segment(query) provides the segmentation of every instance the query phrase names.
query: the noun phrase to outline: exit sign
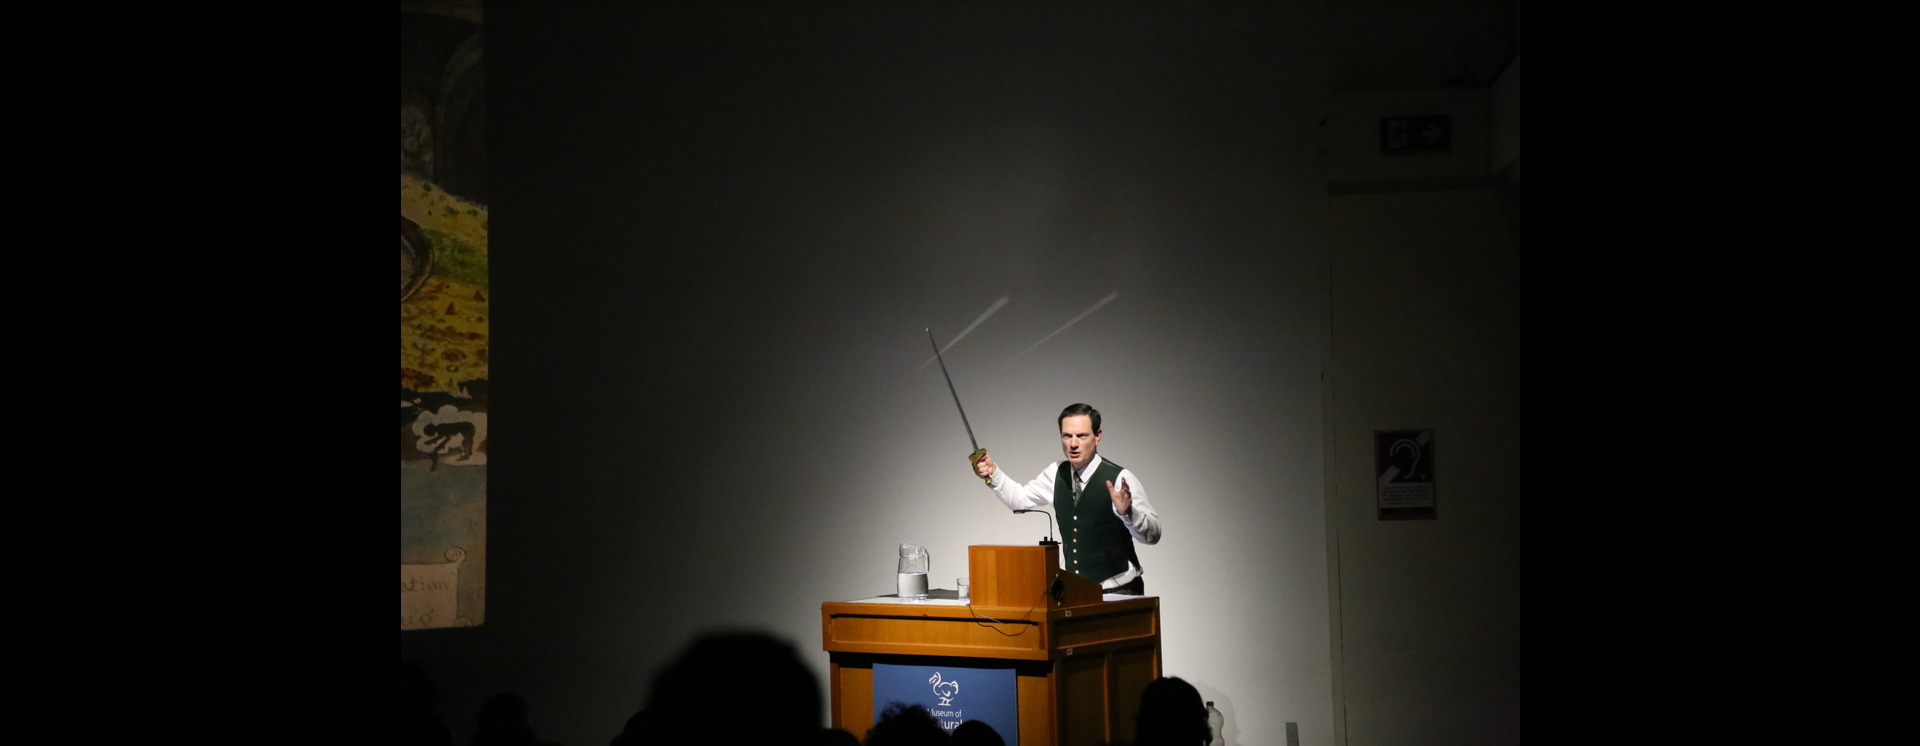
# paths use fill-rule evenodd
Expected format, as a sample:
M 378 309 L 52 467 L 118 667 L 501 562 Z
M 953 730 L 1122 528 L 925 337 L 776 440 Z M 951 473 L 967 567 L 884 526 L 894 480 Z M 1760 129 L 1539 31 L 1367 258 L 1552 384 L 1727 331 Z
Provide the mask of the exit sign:
M 1381 119 L 1381 151 L 1389 153 L 1410 152 L 1448 151 L 1451 144 L 1451 116 L 1441 115 L 1428 116 L 1392 117 Z

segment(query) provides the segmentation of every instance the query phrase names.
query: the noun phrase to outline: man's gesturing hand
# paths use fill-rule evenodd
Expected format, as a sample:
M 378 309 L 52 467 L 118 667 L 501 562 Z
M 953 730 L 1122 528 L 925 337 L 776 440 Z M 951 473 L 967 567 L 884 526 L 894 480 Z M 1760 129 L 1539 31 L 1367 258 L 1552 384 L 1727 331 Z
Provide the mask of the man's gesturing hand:
M 1130 488 L 1123 478 L 1118 489 L 1116 489 L 1113 481 L 1109 480 L 1105 483 L 1113 503 L 1115 511 L 1122 516 L 1130 515 L 1131 507 L 1131 495 Z

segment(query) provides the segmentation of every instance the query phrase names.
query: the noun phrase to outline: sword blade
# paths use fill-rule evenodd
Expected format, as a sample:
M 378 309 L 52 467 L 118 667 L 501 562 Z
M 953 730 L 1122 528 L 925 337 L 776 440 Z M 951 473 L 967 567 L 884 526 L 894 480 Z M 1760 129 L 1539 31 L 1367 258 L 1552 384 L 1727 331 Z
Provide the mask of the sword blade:
M 976 451 L 980 450 L 965 413 L 944 362 L 937 344 L 928 327 L 927 331 L 930 343 L 933 347 L 940 365 L 943 374 L 961 416 L 971 444 Z

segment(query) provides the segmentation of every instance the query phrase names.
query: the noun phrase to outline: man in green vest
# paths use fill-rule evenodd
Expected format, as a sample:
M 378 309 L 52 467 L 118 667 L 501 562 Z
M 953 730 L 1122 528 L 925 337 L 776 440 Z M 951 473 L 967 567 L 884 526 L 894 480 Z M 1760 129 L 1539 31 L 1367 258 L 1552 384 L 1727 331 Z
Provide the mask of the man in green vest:
M 1106 593 L 1143 595 L 1142 571 L 1134 543 L 1156 544 L 1162 534 L 1158 517 L 1136 475 L 1097 452 L 1102 433 L 1100 412 L 1085 403 L 1075 403 L 1065 408 L 1058 417 L 1063 460 L 1050 465 L 1024 485 L 1002 475 L 989 455 L 974 464 L 976 474 L 989 482 L 997 497 L 1012 510 L 1051 507 L 1060 524 L 1063 562 L 1070 571 L 1100 584 Z

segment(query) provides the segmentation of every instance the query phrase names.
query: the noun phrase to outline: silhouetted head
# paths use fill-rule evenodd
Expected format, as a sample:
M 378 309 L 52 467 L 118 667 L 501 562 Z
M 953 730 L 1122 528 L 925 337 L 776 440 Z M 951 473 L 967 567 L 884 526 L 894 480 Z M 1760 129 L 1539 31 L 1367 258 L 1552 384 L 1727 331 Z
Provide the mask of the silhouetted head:
M 848 731 L 840 728 L 827 727 L 820 730 L 817 738 L 814 742 L 814 746 L 861 746 L 861 740 Z
M 645 743 L 689 743 L 712 742 L 794 744 L 810 742 L 821 728 L 821 690 L 811 670 L 805 665 L 793 644 L 760 632 L 727 632 L 703 635 L 655 678 L 643 720 L 656 738 L 641 740 Z
M 925 707 L 895 702 L 889 705 L 869 732 L 865 741 L 866 746 L 924 746 L 950 743 L 951 739 L 947 732 Z
M 1150 682 L 1142 693 L 1140 707 L 1136 717 L 1136 733 L 1135 742 L 1137 746 L 1201 746 L 1208 743 L 1211 737 L 1206 706 L 1198 690 L 1190 684 L 1177 677 L 1162 677 Z
M 441 694 L 427 674 L 423 666 L 416 662 L 402 661 L 402 711 L 410 713 L 420 713 L 430 711 L 441 699 Z
M 529 721 L 528 707 L 524 698 L 512 693 L 500 693 L 486 700 L 479 709 L 477 715 L 477 724 L 482 729 L 522 728 L 527 726 Z
M 609 746 L 646 746 L 648 735 L 655 730 L 652 725 L 653 721 L 651 714 L 643 708 L 630 716 L 621 732 L 609 741 Z
M 1005 739 L 988 724 L 979 720 L 967 720 L 959 725 L 952 733 L 952 742 L 966 746 L 1005 746 Z
M 441 697 L 421 665 L 414 662 L 402 661 L 402 733 L 400 741 L 402 746 L 454 746 L 453 732 L 433 709 Z

